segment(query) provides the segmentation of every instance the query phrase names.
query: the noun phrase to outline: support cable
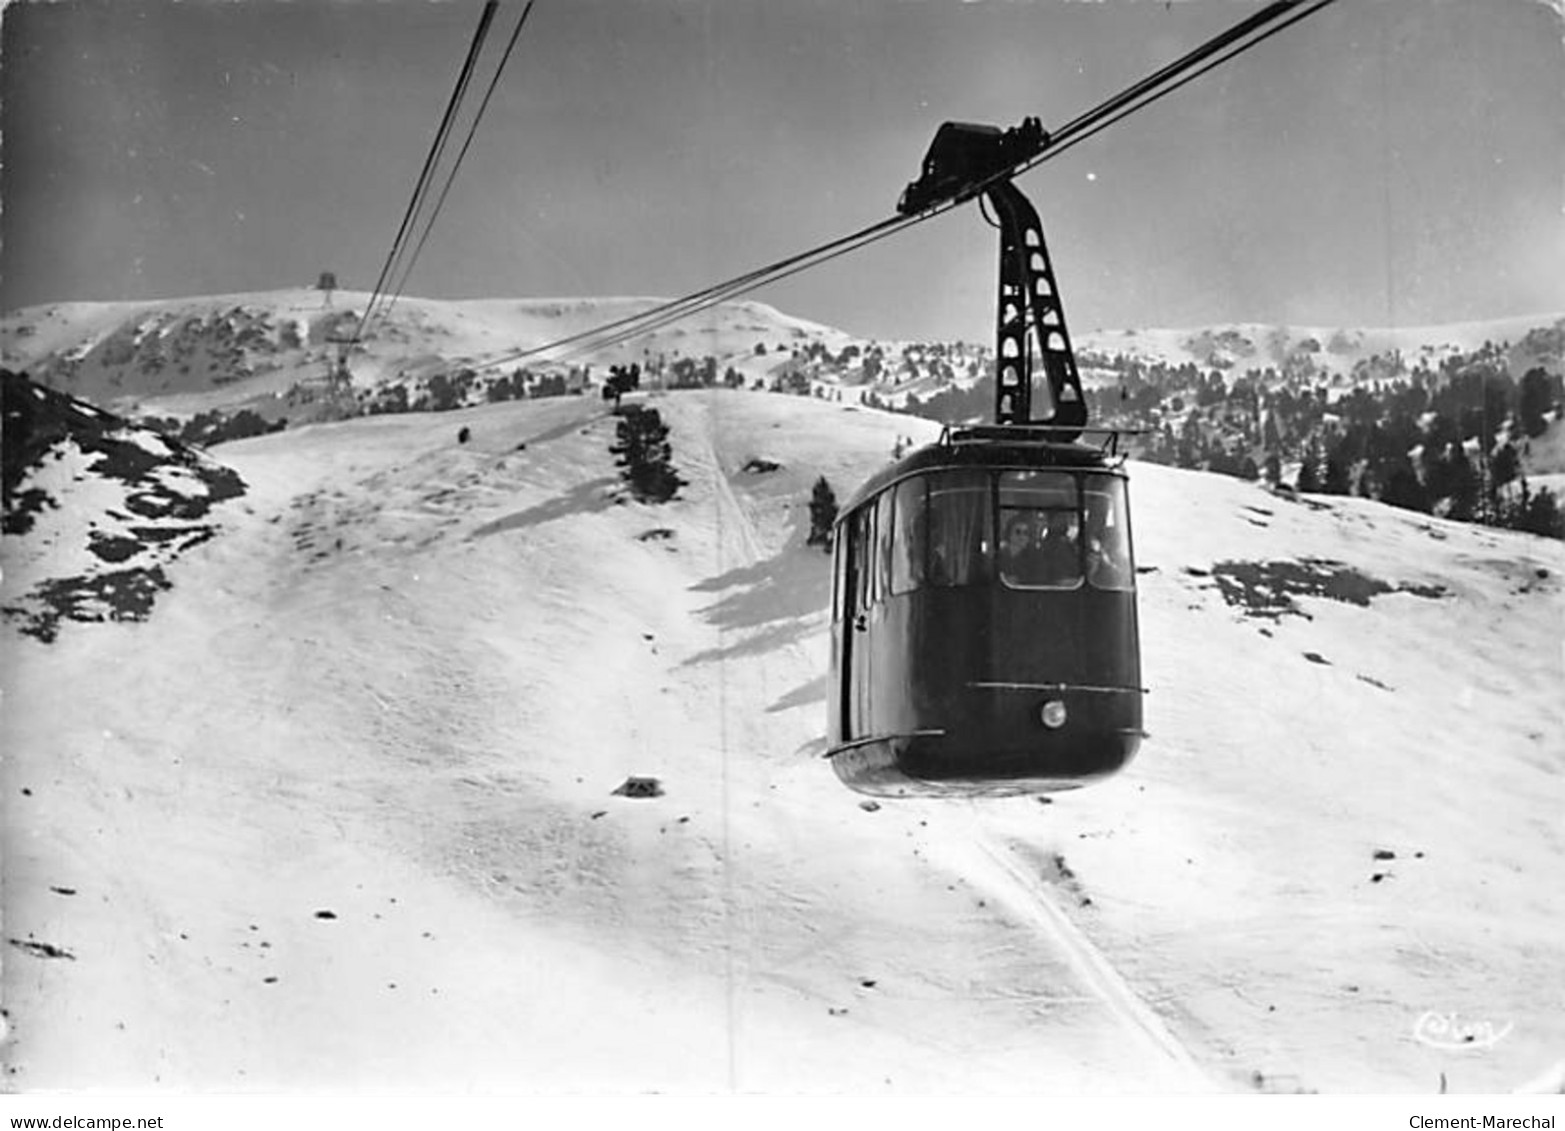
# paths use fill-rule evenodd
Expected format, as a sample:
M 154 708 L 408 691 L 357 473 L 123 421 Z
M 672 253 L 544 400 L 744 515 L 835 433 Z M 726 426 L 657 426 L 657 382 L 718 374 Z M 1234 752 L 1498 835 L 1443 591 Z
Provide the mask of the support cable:
M 396 263 L 405 245 L 405 240 L 422 205 L 434 170 L 446 145 L 452 125 L 469 83 L 473 69 L 498 5 L 498 0 L 486 0 L 478 27 L 470 44 L 466 58 L 400 225 L 369 301 L 351 340 L 356 342 L 360 340 L 386 284 L 393 275 Z
M 388 318 L 405 289 L 412 270 L 430 235 L 459 169 L 468 152 L 477 130 L 533 6 L 534 0 L 528 0 L 491 79 L 468 130 L 467 134 L 447 176 L 441 191 L 427 219 L 421 236 L 408 259 L 399 282 L 392 291 L 390 299 L 379 315 L 383 319 Z

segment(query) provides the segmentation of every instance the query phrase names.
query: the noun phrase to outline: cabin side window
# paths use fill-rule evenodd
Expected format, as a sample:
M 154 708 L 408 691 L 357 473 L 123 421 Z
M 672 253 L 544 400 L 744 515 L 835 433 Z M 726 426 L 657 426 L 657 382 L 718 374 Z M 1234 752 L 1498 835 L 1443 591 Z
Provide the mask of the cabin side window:
M 894 528 L 893 517 L 894 492 L 888 490 L 880 495 L 876 503 L 874 566 L 873 601 L 880 602 L 889 596 L 892 549 Z
M 988 472 L 980 469 L 960 469 L 928 476 L 927 493 L 927 533 L 926 582 L 932 586 L 958 586 L 976 583 L 986 578 L 988 560 L 993 550 L 991 481 Z
M 849 613 L 854 616 L 866 610 L 870 603 L 871 554 L 874 508 L 867 506 L 859 510 L 851 519 L 852 543 L 850 548 L 853 597 L 853 606 Z
M 1000 544 L 998 552 L 998 571 L 1002 582 L 1008 587 L 1030 589 L 1075 589 L 1084 583 L 1084 547 L 1081 499 L 1076 477 L 1068 472 L 1041 470 L 1001 471 L 998 486 Z
M 845 528 L 838 526 L 833 546 L 832 565 L 832 582 L 831 615 L 833 623 L 840 622 L 844 614 L 844 598 L 847 567 L 847 552 Z
M 890 591 L 893 595 L 905 593 L 924 585 L 926 547 L 925 481 L 921 476 L 902 481 L 897 487 L 894 511 L 894 532 L 891 551 Z

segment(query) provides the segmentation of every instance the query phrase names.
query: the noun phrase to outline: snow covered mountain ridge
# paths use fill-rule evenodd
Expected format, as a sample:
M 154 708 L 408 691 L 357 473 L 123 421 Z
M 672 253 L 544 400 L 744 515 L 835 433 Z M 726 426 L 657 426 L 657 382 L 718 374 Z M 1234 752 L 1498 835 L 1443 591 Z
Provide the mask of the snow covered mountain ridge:
M 295 393 L 328 383 L 338 366 L 340 339 L 353 337 L 369 295 L 303 289 L 143 302 L 58 304 L 22 309 L 0 318 L 7 365 L 38 381 L 109 408 L 180 413 L 245 406 L 267 408 Z M 628 298 L 441 301 L 402 297 L 371 321 L 362 346 L 347 357 L 348 383 L 360 391 L 417 382 L 431 374 L 453 372 L 643 313 L 663 300 Z M 752 354 L 756 346 L 783 351 L 800 342 L 848 342 L 847 334 L 788 316 L 758 302 L 734 302 L 656 332 L 621 348 L 592 354 L 579 364 L 605 365 L 661 353 L 664 357 Z M 569 368 L 546 361 L 531 366 L 543 373 Z M 498 376 L 523 366 L 514 362 L 493 368 Z
M 298 288 L 273 292 L 120 303 L 65 303 L 26 308 L 0 317 L 5 363 L 40 382 L 129 415 L 166 413 L 187 418 L 203 411 L 250 408 L 271 421 L 286 415 L 294 424 L 332 414 L 322 409 L 340 358 L 335 339 L 351 336 L 368 294 Z M 730 302 L 615 348 L 558 361 L 531 357 L 493 367 L 466 395 L 465 404 L 500 398 L 484 383 L 523 368 L 539 375 L 595 366 L 600 378 L 609 365 L 636 362 L 670 383 L 676 362 L 706 363 L 745 382 L 872 393 L 889 404 L 971 382 L 990 366 L 988 343 L 879 341 L 787 315 L 762 302 Z M 1410 367 L 1477 350 L 1486 342 L 1510 344 L 1518 377 L 1528 363 L 1565 368 L 1565 318 L 1556 313 L 1430 327 L 1373 329 L 1236 324 L 1186 329 L 1097 330 L 1074 335 L 1086 381 L 1115 381 L 1114 369 L 1127 364 L 1185 366 L 1233 372 L 1266 368 L 1332 382 L 1373 375 L 1376 359 L 1396 354 Z M 449 375 L 647 311 L 664 300 L 644 298 L 434 300 L 403 297 L 373 322 L 363 347 L 347 357 L 346 384 L 362 397 L 398 385 L 414 400 L 433 375 Z

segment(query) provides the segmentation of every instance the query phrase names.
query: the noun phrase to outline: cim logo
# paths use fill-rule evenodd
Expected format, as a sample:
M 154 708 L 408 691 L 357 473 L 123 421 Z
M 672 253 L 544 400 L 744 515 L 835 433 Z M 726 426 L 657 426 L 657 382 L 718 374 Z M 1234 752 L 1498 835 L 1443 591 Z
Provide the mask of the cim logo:
M 1484 1049 L 1492 1047 L 1507 1036 L 1514 1027 L 1514 1022 L 1507 1022 L 1501 1029 L 1487 1021 L 1467 1021 L 1455 1012 L 1426 1011 L 1418 1017 L 1413 1028 L 1414 1039 L 1430 1047 L 1445 1050 Z

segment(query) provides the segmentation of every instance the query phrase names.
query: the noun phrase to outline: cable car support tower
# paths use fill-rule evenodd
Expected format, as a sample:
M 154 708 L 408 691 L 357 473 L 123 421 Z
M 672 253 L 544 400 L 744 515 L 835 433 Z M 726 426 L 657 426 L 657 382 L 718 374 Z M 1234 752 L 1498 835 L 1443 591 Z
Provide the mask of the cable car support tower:
M 922 176 L 904 191 L 897 210 L 907 216 L 947 202 L 958 203 L 981 195 L 996 215 L 1000 238 L 996 336 L 994 424 L 1001 426 L 1040 426 L 1051 440 L 1068 443 L 1080 436 L 1088 414 L 1058 288 L 1037 210 L 1011 180 L 1014 168 L 1040 155 L 1050 142 L 1038 119 L 1028 117 L 1020 126 L 1002 131 L 988 125 L 948 122 L 941 126 L 924 160 Z M 1047 381 L 1035 387 L 1033 371 L 1034 359 L 1040 360 Z M 1034 415 L 1035 388 L 1043 402 Z

